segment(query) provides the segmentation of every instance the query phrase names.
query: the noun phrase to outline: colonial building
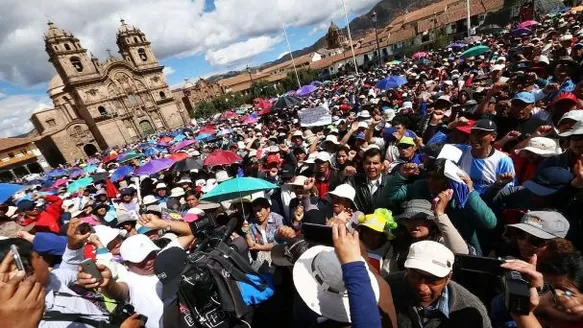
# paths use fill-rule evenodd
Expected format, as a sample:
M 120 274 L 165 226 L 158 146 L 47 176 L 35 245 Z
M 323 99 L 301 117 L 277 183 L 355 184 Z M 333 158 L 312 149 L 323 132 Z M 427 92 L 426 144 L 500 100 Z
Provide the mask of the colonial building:
M 343 33 L 342 32 L 334 22 L 331 22 L 331 24 L 326 35 L 326 41 L 327 49 L 334 49 L 343 48 L 347 41 L 347 40 Z
M 217 83 L 213 83 L 201 78 L 193 84 L 189 79 L 185 79 L 185 83 L 183 87 L 179 89 L 172 90 L 173 96 L 181 101 L 183 106 L 189 111 L 193 111 L 197 103 L 215 98 L 224 94 L 223 88 Z
M 35 138 L 0 138 L 0 182 L 9 181 L 25 176 L 32 173 L 41 173 L 49 168 L 49 166 L 42 154 L 35 144 Z
M 40 135 L 37 144 L 51 165 L 82 158 L 93 155 L 98 152 L 117 145 L 124 145 L 135 141 L 158 130 L 171 129 L 184 125 L 188 120 L 188 114 L 172 96 L 163 73 L 163 67 L 157 59 L 146 36 L 140 29 L 130 26 L 121 20 L 116 41 L 121 57 L 110 55 L 103 63 L 86 51 L 76 37 L 70 33 L 58 28 L 51 21 L 44 38 L 46 52 L 57 73 L 49 83 L 48 94 L 55 107 L 34 113 L 31 120 Z

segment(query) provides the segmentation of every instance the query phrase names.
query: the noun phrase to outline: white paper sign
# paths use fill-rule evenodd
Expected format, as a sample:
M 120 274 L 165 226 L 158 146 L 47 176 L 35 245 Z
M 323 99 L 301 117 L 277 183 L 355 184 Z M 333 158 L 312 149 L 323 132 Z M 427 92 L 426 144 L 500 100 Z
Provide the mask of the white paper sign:
M 332 117 L 328 109 L 321 107 L 314 108 L 310 108 L 299 111 L 298 114 L 301 126 L 304 127 L 312 127 L 328 125 L 332 123 Z

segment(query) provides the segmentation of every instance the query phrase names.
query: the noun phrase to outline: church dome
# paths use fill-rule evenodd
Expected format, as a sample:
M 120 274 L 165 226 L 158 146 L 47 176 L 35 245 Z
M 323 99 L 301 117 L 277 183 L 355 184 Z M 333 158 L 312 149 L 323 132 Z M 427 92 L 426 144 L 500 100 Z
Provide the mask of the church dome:
M 339 27 L 333 22 L 331 22 L 330 26 L 328 31 L 331 32 L 339 31 Z
M 51 97 L 63 92 L 64 86 L 64 84 L 60 76 L 57 74 L 50 80 L 48 90 L 47 92 L 49 95 Z

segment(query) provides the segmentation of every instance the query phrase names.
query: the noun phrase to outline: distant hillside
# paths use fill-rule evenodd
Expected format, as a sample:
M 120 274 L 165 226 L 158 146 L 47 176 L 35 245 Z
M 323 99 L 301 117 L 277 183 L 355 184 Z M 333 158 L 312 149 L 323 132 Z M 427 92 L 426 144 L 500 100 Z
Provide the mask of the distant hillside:
M 400 15 L 435 2 L 431 0 L 382 0 L 373 7 L 370 11 L 363 15 L 355 18 L 350 23 L 351 31 L 353 40 L 356 40 L 368 33 L 368 32 L 375 27 L 369 15 L 375 10 L 377 14 L 379 27 L 387 25 L 392 20 Z M 303 49 L 292 52 L 294 58 L 302 56 L 316 51 L 326 46 L 325 39 L 326 31 L 323 36 L 310 46 Z M 263 69 L 292 59 L 288 53 L 277 60 L 265 63 L 257 67 L 257 69 Z M 232 71 L 225 74 L 209 77 L 207 80 L 214 81 L 240 74 L 242 71 Z M 347 31 L 345 27 L 342 31 L 347 36 Z

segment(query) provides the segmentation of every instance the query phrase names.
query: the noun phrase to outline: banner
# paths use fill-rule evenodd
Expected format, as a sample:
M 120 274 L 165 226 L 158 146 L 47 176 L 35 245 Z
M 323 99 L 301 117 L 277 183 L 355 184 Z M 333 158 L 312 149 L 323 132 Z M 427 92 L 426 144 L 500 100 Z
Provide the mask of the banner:
M 298 114 L 301 126 L 304 127 L 312 127 L 328 125 L 332 123 L 332 117 L 328 109 L 321 107 L 314 108 L 310 108 L 299 111 Z

